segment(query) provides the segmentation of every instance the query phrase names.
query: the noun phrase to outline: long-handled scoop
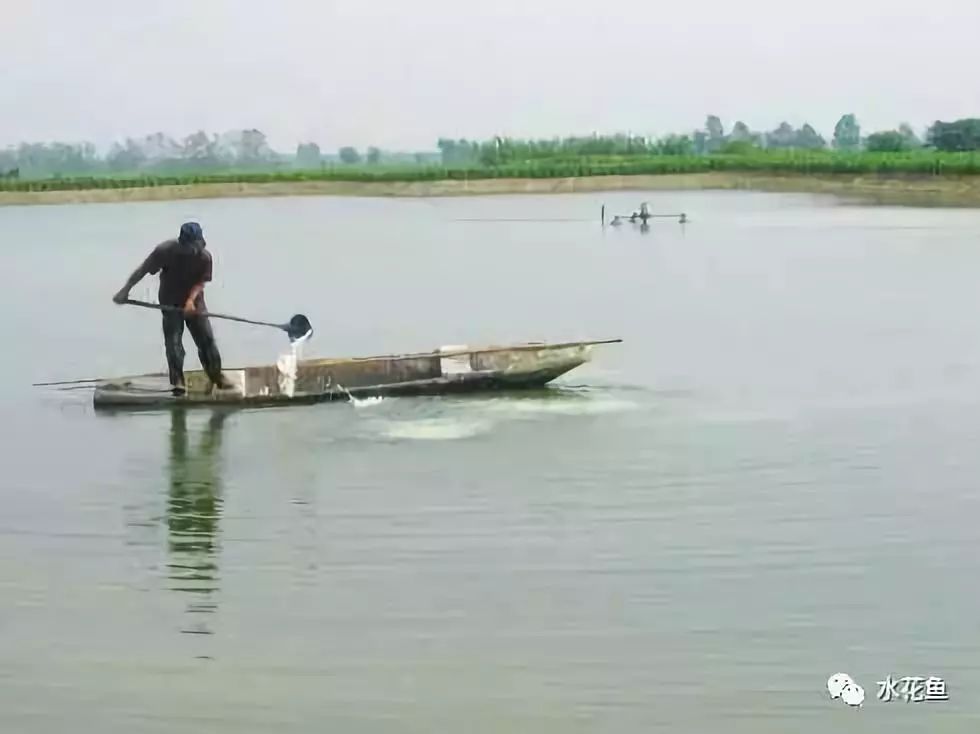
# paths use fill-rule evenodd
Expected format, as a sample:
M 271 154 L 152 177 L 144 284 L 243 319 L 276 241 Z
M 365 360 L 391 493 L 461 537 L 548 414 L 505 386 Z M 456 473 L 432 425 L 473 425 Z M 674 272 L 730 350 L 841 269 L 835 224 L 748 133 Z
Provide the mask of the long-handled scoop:
M 287 323 L 281 324 L 259 321 L 207 311 L 198 313 L 198 315 L 276 328 L 286 332 L 291 342 L 308 339 L 312 334 L 313 330 L 311 323 L 304 314 L 294 314 Z M 182 311 L 179 307 L 158 304 L 131 299 L 127 299 L 122 303 L 165 311 Z

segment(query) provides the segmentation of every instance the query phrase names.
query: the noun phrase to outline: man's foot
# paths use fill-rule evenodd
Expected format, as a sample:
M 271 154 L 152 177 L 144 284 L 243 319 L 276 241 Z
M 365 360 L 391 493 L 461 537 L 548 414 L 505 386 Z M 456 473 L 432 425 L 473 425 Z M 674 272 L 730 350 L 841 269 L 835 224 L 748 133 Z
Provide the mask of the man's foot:
M 183 385 L 175 385 L 172 389 L 172 394 L 176 397 L 181 397 L 186 395 L 186 387 Z
M 219 392 L 226 393 L 230 392 L 239 393 L 241 389 L 222 375 L 219 381 L 215 382 L 212 382 L 213 389 Z

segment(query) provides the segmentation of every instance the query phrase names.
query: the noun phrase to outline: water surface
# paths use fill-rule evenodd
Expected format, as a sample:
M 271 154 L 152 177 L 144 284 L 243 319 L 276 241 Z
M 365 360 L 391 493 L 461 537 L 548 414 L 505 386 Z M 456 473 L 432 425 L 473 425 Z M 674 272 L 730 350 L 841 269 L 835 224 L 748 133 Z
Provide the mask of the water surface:
M 522 732 L 971 732 L 980 726 L 977 595 L 980 494 L 980 343 L 976 333 L 980 212 L 855 207 L 807 196 L 698 192 L 398 200 L 323 198 L 250 199 L 0 209 L 7 274 L 0 333 L 7 348 L 0 389 L 6 428 L 0 494 L 0 729 L 46 734 L 77 728 L 103 732 L 517 731 Z M 31 389 L 32 381 L 156 371 L 165 366 L 158 313 L 113 305 L 109 299 L 149 249 L 190 218 L 202 221 L 216 264 L 207 300 L 214 310 L 278 322 L 303 311 L 318 329 L 306 355 L 357 355 L 490 342 L 623 337 L 542 395 L 385 400 L 368 406 L 335 405 L 239 412 L 93 414 L 88 392 Z M 276 330 L 215 322 L 226 365 L 272 362 L 288 345 Z M 887 675 L 942 675 L 951 700 L 931 705 L 879 702 L 875 682 Z M 646 198 L 654 211 L 685 211 L 691 223 L 655 222 L 648 232 L 599 226 L 599 208 L 627 213 Z M 845 670 L 867 689 L 862 711 L 827 701 L 826 677 Z M 156 282 L 148 278 L 132 296 L 153 299 Z M 198 363 L 188 336 L 188 367 Z

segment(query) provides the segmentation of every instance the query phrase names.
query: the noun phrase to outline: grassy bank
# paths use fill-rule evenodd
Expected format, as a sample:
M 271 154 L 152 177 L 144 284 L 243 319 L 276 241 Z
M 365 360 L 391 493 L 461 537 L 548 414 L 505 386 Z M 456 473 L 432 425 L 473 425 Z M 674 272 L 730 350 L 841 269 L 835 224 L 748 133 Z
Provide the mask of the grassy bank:
M 857 202 L 899 205 L 980 207 L 980 176 L 934 176 L 884 175 L 858 176 L 838 174 L 772 174 L 721 172 L 686 174 L 636 175 L 553 178 L 502 178 L 466 180 L 369 182 L 343 181 L 283 181 L 267 183 L 214 183 L 70 190 L 0 192 L 0 205 L 41 205 L 127 202 L 217 198 L 332 195 L 341 196 L 425 197 L 519 194 L 552 194 L 582 192 L 622 191 L 740 190 L 808 193 L 834 195 Z
M 0 192 L 73 191 L 207 185 L 331 182 L 373 183 L 455 181 L 476 181 L 498 179 L 542 179 L 708 173 L 732 173 L 814 175 L 852 175 L 967 176 L 980 175 L 980 156 L 976 153 L 940 153 L 925 151 L 898 153 L 858 153 L 823 151 L 800 151 L 764 152 L 742 155 L 671 156 L 667 155 L 607 156 L 538 159 L 495 166 L 452 167 L 430 166 L 376 167 L 338 166 L 314 170 L 207 172 L 178 174 L 69 177 L 28 180 L 0 179 Z
M 725 189 L 824 193 L 883 203 L 968 206 L 980 206 L 980 154 L 943 154 L 931 152 L 885 153 L 801 152 L 762 152 L 749 155 L 675 156 L 623 156 L 538 160 L 492 167 L 453 168 L 437 167 L 337 167 L 311 171 L 235 172 L 172 175 L 106 176 L 28 180 L 0 179 L 0 204 L 42 204 L 135 201 L 252 196 L 313 195 L 382 196 L 430 196 L 632 190 Z

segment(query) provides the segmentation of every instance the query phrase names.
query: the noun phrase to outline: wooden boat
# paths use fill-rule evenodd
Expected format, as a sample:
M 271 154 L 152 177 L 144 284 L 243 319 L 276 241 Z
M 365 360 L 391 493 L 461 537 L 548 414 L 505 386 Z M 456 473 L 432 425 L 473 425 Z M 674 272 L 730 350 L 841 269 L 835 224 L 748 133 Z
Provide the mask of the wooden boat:
M 223 370 L 236 389 L 215 391 L 203 371 L 188 371 L 185 375 L 187 393 L 179 397 L 172 395 L 166 374 L 143 375 L 102 381 L 95 386 L 93 401 L 97 409 L 161 408 L 171 406 L 212 406 L 229 404 L 242 407 L 306 404 L 380 396 L 398 396 L 541 387 L 563 374 L 589 361 L 595 345 L 618 343 L 620 339 L 549 344 L 539 343 L 474 348 L 462 347 L 444 347 L 429 353 L 350 358 L 298 360 L 293 377 L 282 365 L 257 366 Z

